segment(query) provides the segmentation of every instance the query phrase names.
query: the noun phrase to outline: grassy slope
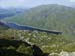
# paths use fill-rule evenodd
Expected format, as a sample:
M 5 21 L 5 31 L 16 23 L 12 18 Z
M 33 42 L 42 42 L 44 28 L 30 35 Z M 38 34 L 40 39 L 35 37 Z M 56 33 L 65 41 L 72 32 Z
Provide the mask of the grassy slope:
M 63 50 L 68 51 L 68 52 L 75 51 L 75 47 L 74 49 L 75 45 L 74 46 L 75 42 L 70 40 L 66 40 L 63 35 L 60 35 L 48 34 L 44 32 L 35 32 L 25 31 L 8 29 L 9 30 L 3 30 L 0 34 L 0 39 L 6 39 L 10 40 L 14 39 L 17 40 L 17 39 L 20 40 L 24 41 L 27 40 L 32 43 L 33 43 L 41 48 L 44 53 L 49 53 L 54 52 L 59 53 Z M 31 47 L 25 47 L 23 44 L 21 45 L 15 49 L 14 46 L 10 45 L 7 49 L 9 50 L 9 49 L 18 51 L 18 52 L 22 53 L 26 54 L 25 53 L 29 54 L 33 54 L 32 53 Z M 5 43 L 5 45 L 7 44 L 9 43 Z M 14 41 L 13 44 L 15 44 Z M 4 45 L 3 43 L 2 45 Z M 15 38 L 13 38 L 13 37 L 14 37 Z M 1 44 L 0 43 L 0 45 L 1 45 Z M 56 50 L 57 50 L 57 51 L 56 52 Z

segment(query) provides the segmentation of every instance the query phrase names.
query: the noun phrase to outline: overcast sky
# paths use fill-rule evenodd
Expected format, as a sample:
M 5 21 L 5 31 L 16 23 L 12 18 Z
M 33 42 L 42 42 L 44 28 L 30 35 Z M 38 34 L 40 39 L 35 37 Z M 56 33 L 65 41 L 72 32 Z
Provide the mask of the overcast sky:
M 7 7 L 32 7 L 44 4 L 51 4 L 55 3 L 56 4 L 57 3 L 58 4 L 71 5 L 73 1 L 74 3 L 75 1 L 75 0 L 0 0 L 0 7 L 6 8 Z

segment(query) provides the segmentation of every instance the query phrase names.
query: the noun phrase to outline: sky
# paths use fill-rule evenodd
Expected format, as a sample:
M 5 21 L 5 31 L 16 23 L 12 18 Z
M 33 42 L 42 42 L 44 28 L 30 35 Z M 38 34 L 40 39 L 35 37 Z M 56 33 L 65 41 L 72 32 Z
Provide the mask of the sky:
M 75 0 L 70 0 L 71 2 L 75 2 Z
M 11 7 L 34 7 L 39 5 L 48 4 L 56 4 L 69 5 L 73 5 L 71 4 L 75 2 L 75 0 L 0 0 L 0 7 L 6 8 Z

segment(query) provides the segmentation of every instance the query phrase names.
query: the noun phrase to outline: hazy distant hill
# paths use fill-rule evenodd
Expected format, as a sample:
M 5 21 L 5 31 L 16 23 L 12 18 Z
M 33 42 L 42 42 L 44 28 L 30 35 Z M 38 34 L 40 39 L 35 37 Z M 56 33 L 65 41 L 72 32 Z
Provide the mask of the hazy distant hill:
M 0 8 L 0 19 L 2 19 L 8 17 L 13 16 L 26 10 L 28 9 L 15 8 Z
M 29 11 L 22 14 L 18 16 L 16 16 L 9 18 L 5 19 L 5 21 L 14 22 L 24 25 L 28 25 L 33 26 L 40 28 L 49 29 L 50 30 L 54 30 L 63 31 L 64 33 L 68 33 L 70 35 L 75 35 L 75 9 L 73 8 L 68 7 L 60 5 L 41 5 L 43 6 L 39 6 L 31 9 Z

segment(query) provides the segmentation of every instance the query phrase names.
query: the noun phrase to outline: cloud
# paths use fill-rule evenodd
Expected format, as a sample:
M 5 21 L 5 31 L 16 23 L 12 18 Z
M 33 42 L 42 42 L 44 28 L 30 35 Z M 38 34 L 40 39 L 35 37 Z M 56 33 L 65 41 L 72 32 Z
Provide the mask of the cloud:
M 54 3 L 63 4 L 68 4 L 70 2 L 68 1 L 73 1 L 75 0 L 0 0 L 0 7 L 32 7 L 43 4 L 50 4 Z
M 70 0 L 71 2 L 75 2 L 75 0 Z
M 23 6 L 28 3 L 30 2 L 26 0 L 0 0 L 0 6 L 3 7 L 12 7 Z

